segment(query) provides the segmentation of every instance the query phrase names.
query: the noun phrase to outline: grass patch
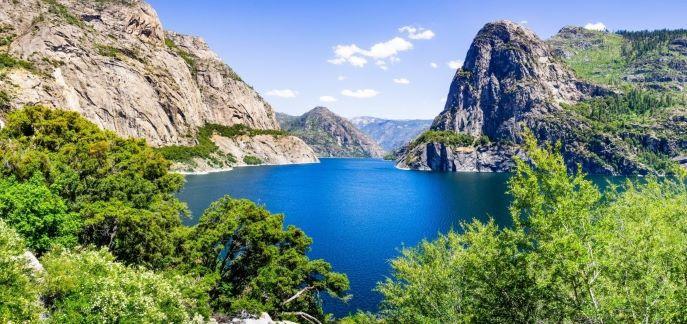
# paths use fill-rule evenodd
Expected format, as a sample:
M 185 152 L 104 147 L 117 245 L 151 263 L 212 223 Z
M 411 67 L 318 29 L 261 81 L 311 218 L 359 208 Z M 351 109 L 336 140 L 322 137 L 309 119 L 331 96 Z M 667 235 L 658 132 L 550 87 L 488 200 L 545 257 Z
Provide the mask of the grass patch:
M 34 65 L 30 62 L 19 59 L 12 56 L 7 53 L 0 53 L 0 68 L 21 68 L 32 71 L 34 70 Z
M 84 27 L 84 22 L 78 17 L 71 13 L 67 7 L 61 4 L 55 0 L 44 0 L 49 6 L 48 11 L 63 20 L 69 24 L 80 27 Z
M 245 155 L 242 161 L 248 165 L 258 165 L 263 164 L 263 162 L 260 158 L 250 155 Z
M 620 85 L 622 82 L 622 75 L 627 66 L 627 59 L 622 55 L 622 51 L 625 41 L 622 36 L 613 34 L 601 34 L 602 45 L 588 49 L 577 50 L 566 62 L 579 78 L 602 84 L 613 85 Z

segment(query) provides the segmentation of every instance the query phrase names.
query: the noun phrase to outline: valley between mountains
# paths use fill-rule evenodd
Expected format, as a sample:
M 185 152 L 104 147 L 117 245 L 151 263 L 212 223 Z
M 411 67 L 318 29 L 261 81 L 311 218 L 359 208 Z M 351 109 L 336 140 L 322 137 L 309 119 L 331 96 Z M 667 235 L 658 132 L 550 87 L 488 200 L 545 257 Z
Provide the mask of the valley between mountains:
M 152 6 L 140 1 L 87 2 L 75 1 L 19 1 L 1 16 L 2 62 L 0 116 L 27 105 L 39 105 L 75 111 L 105 129 L 127 137 L 144 138 L 174 162 L 173 170 L 188 172 L 224 170 L 243 165 L 314 163 L 321 157 L 385 157 L 396 160 L 399 168 L 420 170 L 490 172 L 511 170 L 514 157 L 522 157 L 522 131 L 531 131 L 540 143 L 559 144 L 569 167 L 600 174 L 662 174 L 671 171 L 687 149 L 685 101 L 687 54 L 686 31 L 620 32 L 593 31 L 578 27 L 566 27 L 546 41 L 522 25 L 507 21 L 488 22 L 475 38 L 462 67 L 457 70 L 450 86 L 444 110 L 433 120 L 388 120 L 369 117 L 343 118 L 324 107 L 317 107 L 298 117 L 275 113 L 273 107 L 214 53 L 200 37 L 184 35 L 164 29 Z

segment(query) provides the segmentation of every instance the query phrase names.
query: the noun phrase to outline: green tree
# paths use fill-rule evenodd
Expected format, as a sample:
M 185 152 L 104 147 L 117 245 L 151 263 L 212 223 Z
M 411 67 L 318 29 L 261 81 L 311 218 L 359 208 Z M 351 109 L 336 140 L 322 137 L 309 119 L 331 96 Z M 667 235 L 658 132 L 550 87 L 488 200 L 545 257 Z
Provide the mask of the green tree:
M 45 255 L 42 260 L 46 272 L 44 296 L 50 310 L 50 320 L 60 323 L 167 322 L 174 323 L 186 322 L 198 315 L 209 316 L 207 295 L 204 291 L 203 282 L 186 276 L 169 274 L 165 275 L 138 268 L 132 268 L 114 261 L 114 257 L 105 250 L 101 250 L 67 251 L 53 251 Z
M 190 235 L 186 248 L 189 260 L 188 265 L 194 267 L 194 271 L 214 279 L 215 283 L 210 293 L 216 309 L 226 313 L 231 314 L 245 310 L 252 313 L 266 311 L 274 316 L 293 317 L 294 312 L 302 312 L 324 319 L 319 298 L 319 292 L 326 292 L 335 297 L 344 298 L 349 283 L 345 275 L 333 272 L 330 265 L 322 260 L 309 260 L 306 255 L 312 240 L 299 229 L 292 226 L 283 229 L 283 216 L 273 214 L 247 200 L 240 200 L 224 197 L 211 205 L 201 217 L 198 225 Z
M 391 321 L 414 322 L 679 322 L 687 320 L 687 287 L 684 281 L 687 275 L 687 188 L 683 179 L 646 179 L 639 182 L 628 182 L 620 188 L 613 187 L 604 194 L 580 172 L 568 174 L 559 146 L 539 148 L 531 134 L 525 134 L 528 161 L 517 161 L 515 173 L 509 182 L 509 192 L 514 197 L 510 210 L 514 222 L 511 228 L 499 229 L 492 222 L 463 224 L 463 233 L 450 232 L 433 242 L 423 242 L 417 247 L 404 250 L 401 256 L 392 262 L 393 277 L 378 285 L 378 289 L 384 296 L 382 315 Z
M 54 245 L 60 245 L 70 247 L 77 245 L 77 237 L 81 224 L 79 215 L 69 211 L 63 200 L 48 189 L 43 183 L 42 177 L 36 175 L 27 182 L 19 183 L 10 179 L 0 180 L 0 218 L 13 227 L 25 238 L 28 248 L 40 255 Z
M 140 264 L 157 268 L 167 266 L 178 243 L 176 233 L 183 230 L 180 217 L 187 214 L 186 207 L 174 196 L 184 183 L 182 175 L 168 173 L 170 163 L 142 140 L 120 138 L 111 132 L 102 130 L 76 113 L 42 107 L 27 107 L 8 114 L 6 126 L 0 132 L 0 176 L 13 178 L 20 182 L 28 181 L 36 174 L 43 175 L 43 183 L 49 190 L 41 189 L 37 181 L 31 181 L 38 189 L 26 195 L 11 193 L 8 199 L 34 201 L 41 209 L 61 197 L 68 209 L 63 211 L 62 205 L 54 206 L 68 215 L 78 212 L 85 221 L 79 235 L 81 243 L 108 246 L 119 259 L 130 264 Z M 40 214 L 19 213 L 11 225 L 22 224 L 37 225 L 33 218 L 43 219 Z M 28 231 L 41 229 L 25 225 L 20 230 L 32 244 L 35 234 L 28 235 Z M 41 197 L 51 199 L 44 204 Z M 39 247 L 44 250 L 47 242 Z
M 42 308 L 40 304 L 39 293 L 38 274 L 29 266 L 28 261 L 24 256 L 25 250 L 23 239 L 9 226 L 0 218 L 0 322 L 6 323 L 11 322 L 26 322 L 37 321 Z

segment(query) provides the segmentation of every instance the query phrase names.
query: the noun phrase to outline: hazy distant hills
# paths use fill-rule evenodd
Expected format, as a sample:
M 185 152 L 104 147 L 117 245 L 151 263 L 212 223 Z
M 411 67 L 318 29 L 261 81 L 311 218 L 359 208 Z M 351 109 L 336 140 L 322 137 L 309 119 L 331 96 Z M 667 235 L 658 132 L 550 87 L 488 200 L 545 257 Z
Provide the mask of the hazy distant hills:
M 429 128 L 433 120 L 423 120 L 419 119 L 409 120 L 394 120 L 363 116 L 352 118 L 351 122 L 380 145 L 385 151 L 389 152 L 402 146 L 408 143 L 421 133 Z

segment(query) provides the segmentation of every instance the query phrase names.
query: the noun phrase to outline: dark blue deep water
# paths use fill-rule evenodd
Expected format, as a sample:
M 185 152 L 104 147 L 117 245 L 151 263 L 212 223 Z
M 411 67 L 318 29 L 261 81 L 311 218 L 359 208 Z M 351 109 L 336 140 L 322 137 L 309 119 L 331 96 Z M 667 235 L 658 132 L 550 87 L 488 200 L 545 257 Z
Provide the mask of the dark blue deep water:
M 302 228 L 314 241 L 310 254 L 310 258 L 322 258 L 330 262 L 336 271 L 346 273 L 350 279 L 352 299 L 346 304 L 329 299 L 325 300 L 325 311 L 341 316 L 358 309 L 375 311 L 381 297 L 373 290 L 375 284 L 390 274 L 389 260 L 397 256 L 400 248 L 415 245 L 424 238 L 433 239 L 440 233 L 458 227 L 461 221 L 494 218 L 498 223 L 508 225 L 510 221 L 507 211 L 509 201 L 505 193 L 508 174 L 472 173 L 437 173 L 396 170 L 392 162 L 374 159 L 322 159 L 319 164 L 238 168 L 230 172 L 187 176 L 187 184 L 179 195 L 189 206 L 196 219 L 210 203 L 225 195 L 250 199 L 264 206 L 272 212 L 286 214 L 285 222 Z

